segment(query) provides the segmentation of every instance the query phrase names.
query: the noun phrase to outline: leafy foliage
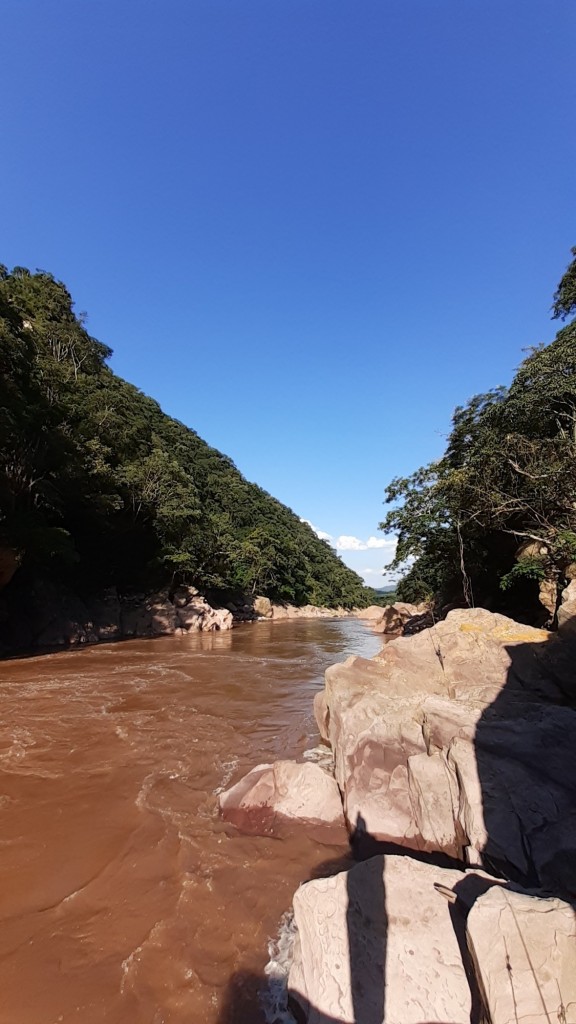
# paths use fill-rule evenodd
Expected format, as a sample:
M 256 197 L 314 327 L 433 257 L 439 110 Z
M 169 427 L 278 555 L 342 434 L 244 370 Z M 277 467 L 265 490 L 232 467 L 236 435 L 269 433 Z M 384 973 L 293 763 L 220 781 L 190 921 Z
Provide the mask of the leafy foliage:
M 576 553 L 576 320 L 564 327 L 551 344 L 532 349 L 519 368 L 509 388 L 499 388 L 471 399 L 465 406 L 456 409 L 445 455 L 438 461 L 420 469 L 410 477 L 393 480 L 386 490 L 387 502 L 399 503 L 389 511 L 380 528 L 398 534 L 399 540 L 394 569 L 410 562 L 414 564 L 397 589 L 401 598 L 414 600 L 436 595 L 441 599 L 497 603 L 498 592 L 522 580 L 561 580 Z M 576 312 L 576 258 L 564 276 L 554 299 L 557 316 Z
M 209 446 L 192 430 L 165 415 L 157 403 L 114 374 L 106 364 L 111 350 L 88 335 L 83 317 L 74 315 L 71 295 L 47 272 L 0 268 L 0 542 L 24 553 L 24 563 L 88 589 L 114 584 L 124 589 L 181 580 L 215 590 L 258 593 L 293 602 L 352 606 L 369 600 L 361 580 L 293 512 L 243 477 L 228 458 Z

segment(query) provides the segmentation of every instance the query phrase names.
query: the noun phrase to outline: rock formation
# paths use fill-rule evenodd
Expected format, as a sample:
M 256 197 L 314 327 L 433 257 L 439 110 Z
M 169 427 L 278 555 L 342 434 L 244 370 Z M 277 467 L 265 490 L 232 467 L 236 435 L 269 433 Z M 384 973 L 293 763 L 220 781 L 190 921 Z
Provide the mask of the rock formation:
M 332 843 L 346 841 L 346 832 L 339 790 L 334 778 L 316 764 L 308 762 L 300 764 L 289 761 L 258 765 L 235 785 L 221 794 L 219 800 L 222 816 L 245 832 L 263 835 L 270 834 L 281 835 L 294 820 L 306 826 L 308 830 L 324 841 Z
M 288 984 L 292 999 L 299 1007 L 307 1024 L 326 1024 L 327 1020 L 344 1024 L 379 1024 L 384 1020 L 400 1024 L 421 1024 L 425 1022 L 471 1024 L 472 996 L 451 916 L 452 906 L 434 887 L 438 883 L 454 891 L 466 877 L 463 871 L 437 868 L 407 857 L 376 856 L 343 873 L 305 883 L 294 895 L 294 912 L 297 935 Z
M 481 609 L 455 609 L 446 619 L 414 635 L 391 639 L 373 661 L 353 657 L 327 670 L 324 690 L 315 697 L 314 708 L 322 740 L 333 749 L 335 776 L 354 850 L 362 862 L 348 871 L 304 884 L 294 896 L 296 939 L 288 986 L 297 1020 L 309 1024 L 462 1024 L 481 1020 L 499 1024 L 576 1023 L 576 763 L 573 753 L 576 730 L 576 582 L 565 590 L 557 636 Z M 266 766 L 252 785 L 251 774 L 235 788 L 249 809 L 264 779 L 267 806 L 289 806 L 305 822 L 317 813 L 317 794 L 305 783 L 299 794 L 289 789 L 281 798 Z M 299 786 L 300 765 L 296 773 L 282 772 L 288 786 Z M 386 621 L 397 624 L 404 612 L 391 610 Z
M 492 1024 L 507 1024 L 518 1021 L 528 1024 L 540 1024 L 544 1021 L 570 1022 L 576 1019 L 576 920 L 573 907 L 558 899 L 550 898 L 545 899 L 495 886 L 479 897 L 472 907 L 467 920 L 467 937 L 484 1004 Z
M 8 652 L 38 648 L 74 646 L 131 638 L 161 636 L 198 631 L 230 630 L 233 625 L 233 615 L 227 608 L 213 608 L 195 588 L 179 587 L 173 594 L 166 590 L 148 594 L 119 594 L 114 588 L 89 598 L 82 598 L 62 587 L 41 579 L 25 580 L 13 590 L 9 602 L 4 593 L 0 598 L 0 651 Z

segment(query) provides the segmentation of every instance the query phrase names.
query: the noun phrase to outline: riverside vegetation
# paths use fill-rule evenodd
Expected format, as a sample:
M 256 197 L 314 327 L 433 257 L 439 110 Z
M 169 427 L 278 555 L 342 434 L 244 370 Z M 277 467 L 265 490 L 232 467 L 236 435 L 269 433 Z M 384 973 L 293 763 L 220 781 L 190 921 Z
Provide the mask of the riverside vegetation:
M 435 597 L 440 605 L 454 601 L 511 611 L 523 619 L 534 619 L 539 587 L 553 623 L 562 588 L 571 576 L 576 556 L 576 324 L 576 248 L 554 297 L 553 316 L 568 321 L 551 344 L 532 348 L 508 387 L 498 387 L 456 409 L 445 454 L 439 460 L 421 468 L 409 477 L 394 479 L 387 488 L 387 501 L 395 504 L 380 527 L 399 536 L 394 568 L 399 569 L 410 559 L 414 563 L 398 587 L 398 597 L 405 602 Z
M 361 580 L 305 522 L 259 487 L 246 481 L 229 458 L 208 445 L 191 429 L 163 413 L 158 404 L 112 372 L 107 363 L 112 351 L 87 333 L 84 315 L 76 315 L 68 289 L 45 271 L 0 268 L 0 576 L 5 585 L 15 573 L 20 581 L 41 579 L 86 597 L 113 587 L 123 593 L 190 584 L 222 602 L 240 595 L 265 595 L 276 601 L 348 608 L 369 603 L 370 593 Z

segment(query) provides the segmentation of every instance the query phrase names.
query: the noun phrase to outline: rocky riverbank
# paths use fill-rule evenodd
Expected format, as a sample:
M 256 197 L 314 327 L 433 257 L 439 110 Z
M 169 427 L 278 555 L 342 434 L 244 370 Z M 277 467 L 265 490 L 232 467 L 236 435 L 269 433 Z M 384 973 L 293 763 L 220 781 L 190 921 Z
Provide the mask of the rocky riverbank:
M 195 587 L 181 586 L 145 593 L 122 593 L 115 587 L 95 595 L 83 596 L 44 579 L 17 574 L 0 593 L 0 655 L 40 649 L 72 647 L 127 639 L 166 636 L 191 632 L 228 631 L 236 624 L 264 619 L 281 620 L 297 618 L 332 618 L 348 614 L 346 610 L 273 603 L 266 597 L 242 597 L 224 604 L 212 595 L 203 596 Z
M 305 883 L 294 896 L 295 941 L 288 983 L 289 1001 L 297 1020 L 310 1024 L 464 1024 L 481 1020 L 499 1024 L 576 1021 L 576 766 L 573 753 L 576 730 L 576 582 L 566 589 L 555 636 L 481 609 L 451 611 L 445 620 L 414 634 L 391 639 L 373 661 L 353 657 L 327 670 L 324 690 L 316 697 L 315 710 L 321 737 L 334 758 L 332 776 L 329 763 L 261 765 L 220 798 L 222 814 L 241 828 L 279 835 L 297 822 L 306 828 L 347 829 L 357 864 L 347 871 Z

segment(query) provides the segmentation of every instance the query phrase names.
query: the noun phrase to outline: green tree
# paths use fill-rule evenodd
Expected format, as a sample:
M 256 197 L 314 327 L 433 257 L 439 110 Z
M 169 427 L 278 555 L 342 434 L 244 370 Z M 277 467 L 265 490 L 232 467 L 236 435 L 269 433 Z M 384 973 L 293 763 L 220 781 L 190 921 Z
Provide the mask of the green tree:
M 445 454 L 438 462 L 419 470 L 410 477 L 392 481 L 385 494 L 388 502 L 398 503 L 388 513 L 380 528 L 398 533 L 399 541 L 394 568 L 414 562 L 399 588 L 400 596 L 413 599 L 435 593 L 441 601 L 457 599 L 493 603 L 503 587 L 544 578 L 556 584 L 563 580 L 569 564 L 576 559 L 576 328 L 574 321 L 563 328 L 552 343 L 532 350 L 519 368 L 509 388 L 500 388 L 476 397 L 455 412 Z M 574 311 L 574 263 L 557 289 L 555 308 L 564 315 Z M 520 569 L 514 568 L 517 557 L 532 559 Z

